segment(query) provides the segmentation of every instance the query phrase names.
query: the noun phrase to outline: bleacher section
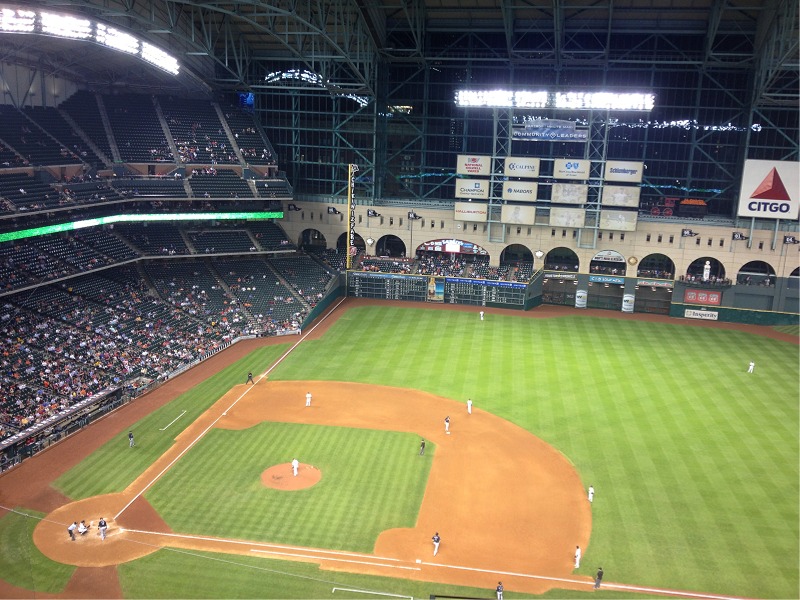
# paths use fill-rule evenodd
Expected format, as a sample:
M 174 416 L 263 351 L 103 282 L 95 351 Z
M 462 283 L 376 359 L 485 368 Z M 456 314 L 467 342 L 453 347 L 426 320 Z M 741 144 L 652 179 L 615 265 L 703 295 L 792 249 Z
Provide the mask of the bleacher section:
M 223 253 L 240 253 L 257 251 L 252 239 L 247 231 L 243 230 L 227 229 L 222 230 L 211 230 L 189 231 L 188 234 L 192 244 L 198 253 L 212 254 Z
M 290 186 L 288 182 L 282 179 L 269 179 L 267 180 L 259 180 L 255 182 L 258 193 L 260 197 L 271 198 L 292 198 L 293 194 Z
M 163 131 L 151 97 L 147 96 L 128 94 L 116 96 L 105 96 L 104 101 L 107 114 L 121 159 L 125 162 L 138 163 L 172 162 L 174 158 Z
M 6 198 L 19 211 L 30 211 L 59 206 L 59 194 L 51 185 L 36 181 L 33 177 L 23 173 L 0 173 L 0 197 Z
M 205 198 L 253 198 L 253 193 L 249 185 L 236 172 L 229 169 L 222 169 L 209 168 L 205 169 L 196 169 L 188 180 L 194 197 Z
M 80 128 L 100 151 L 104 153 L 110 161 L 113 157 L 110 142 L 104 126 L 97 100 L 94 94 L 84 91 L 80 91 L 74 94 L 59 106 Z
M 300 296 L 312 307 L 322 298 L 327 285 L 333 277 L 332 273 L 328 271 L 319 263 L 305 254 L 298 254 L 293 256 L 277 256 L 270 259 L 270 263 L 292 287 L 296 293 Z
M 214 108 L 209 101 L 167 97 L 158 97 L 162 112 L 179 152 L 181 163 L 218 164 L 240 164 L 234 151 Z
M 48 133 L 60 142 L 72 156 L 90 164 L 98 165 L 103 164 L 101 160 L 59 112 L 56 108 L 48 107 L 24 107 L 24 114 L 37 123 Z M 62 158 L 68 158 L 63 149 L 61 152 Z
M 177 225 L 161 223 L 149 223 L 144 226 L 133 224 L 116 225 L 115 231 L 145 255 L 154 256 L 162 256 L 187 255 L 191 254 Z
M 244 161 L 249 164 L 258 165 L 275 165 L 276 162 L 273 149 L 268 140 L 264 139 L 256 126 L 252 115 L 243 112 L 239 109 L 234 107 L 228 107 L 224 113 L 225 118 L 238 146 Z
M 2 124 L 2 136 L 3 141 L 25 158 L 26 165 L 35 166 L 76 164 L 81 162 L 80 158 L 47 134 L 37 125 L 24 116 L 24 114 L 12 106 L 0 104 L 0 124 Z
M 168 178 L 158 178 L 154 179 L 140 178 L 134 179 L 118 179 L 111 182 L 112 186 L 124 197 L 143 198 L 188 198 L 182 179 Z
M 247 228 L 253 235 L 262 250 L 294 250 L 295 246 L 288 240 L 284 232 L 276 223 L 269 221 L 254 221 L 247 224 Z

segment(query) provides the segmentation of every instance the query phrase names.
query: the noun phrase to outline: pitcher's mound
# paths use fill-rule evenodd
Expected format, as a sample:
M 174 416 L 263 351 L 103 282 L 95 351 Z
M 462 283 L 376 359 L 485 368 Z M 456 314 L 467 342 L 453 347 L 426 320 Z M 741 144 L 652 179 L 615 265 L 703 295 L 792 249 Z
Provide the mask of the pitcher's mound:
M 309 488 L 319 482 L 321 478 L 321 471 L 315 467 L 311 465 L 300 463 L 297 476 L 293 476 L 291 463 L 285 463 L 270 467 L 262 473 L 261 478 L 262 484 L 267 487 L 275 489 L 291 491 Z

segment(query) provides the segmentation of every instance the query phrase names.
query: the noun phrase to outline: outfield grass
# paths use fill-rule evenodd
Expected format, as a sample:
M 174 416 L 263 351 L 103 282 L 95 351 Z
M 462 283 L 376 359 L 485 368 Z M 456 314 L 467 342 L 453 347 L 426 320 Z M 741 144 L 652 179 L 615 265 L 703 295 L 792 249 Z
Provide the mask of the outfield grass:
M 799 395 L 798 346 L 734 331 L 580 316 L 544 320 L 489 314 L 483 324 L 471 313 L 377 306 L 350 310 L 319 340 L 304 342 L 272 372 L 272 379 L 355 381 L 420 389 L 459 400 L 473 397 L 476 407 L 503 416 L 552 444 L 572 461 L 585 483 L 596 486 L 592 536 L 579 572 L 588 575 L 601 563 L 610 581 L 743 596 L 781 598 L 798 597 L 798 494 L 798 399 Z M 131 463 L 116 445 L 90 460 L 113 472 L 116 485 L 132 480 L 147 464 Z M 235 366 L 230 383 L 241 383 L 241 372 L 263 370 L 278 352 Z M 69 474 L 75 497 L 97 494 L 91 478 Z M 749 360 L 756 360 L 756 373 L 745 374 Z M 196 403 L 210 404 L 198 387 Z M 291 598 L 291 586 L 275 595 Z M 223 570 L 209 568 L 208 577 Z M 296 597 L 316 596 L 312 590 Z M 84 472 L 98 474 L 83 464 Z
M 225 394 L 235 385 L 245 383 L 247 372 L 259 373 L 279 358 L 289 347 L 289 343 L 259 348 L 238 362 L 215 374 L 209 372 L 209 378 L 169 403 L 140 420 L 133 428 L 137 445 L 134 452 L 128 446 L 127 432 L 122 433 L 58 479 L 53 486 L 74 500 L 122 491 L 145 470 L 173 445 L 175 437 Z M 185 409 L 186 413 L 165 431 L 159 431 L 182 413 Z M 201 364 L 197 369 L 204 369 Z
M 174 531 L 332 549 L 371 552 L 380 532 L 392 528 L 414 526 L 427 482 L 431 460 L 420 460 L 414 450 L 420 438 L 412 433 L 280 423 L 264 423 L 241 431 L 212 430 L 178 463 L 147 492 L 146 497 Z M 260 479 L 263 470 L 276 464 L 289 463 L 294 456 L 302 457 L 302 462 L 318 467 L 324 473 L 321 481 L 311 488 L 289 493 L 264 487 Z M 430 444 L 429 454 L 434 453 L 434 445 Z
M 23 509 L 17 509 L 18 512 L 7 512 L 0 520 L 0 573 L 5 581 L 19 588 L 48 593 L 57 593 L 63 590 L 75 570 L 75 567 L 53 561 L 44 556 L 32 542 L 33 530 L 45 514 Z

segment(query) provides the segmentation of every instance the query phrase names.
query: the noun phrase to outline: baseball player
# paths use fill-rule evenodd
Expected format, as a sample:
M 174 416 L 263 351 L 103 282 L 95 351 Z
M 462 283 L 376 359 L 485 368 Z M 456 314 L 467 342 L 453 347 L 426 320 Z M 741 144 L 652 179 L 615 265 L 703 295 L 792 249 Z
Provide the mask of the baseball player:
M 594 490 L 593 486 L 591 484 L 588 489 L 588 500 L 591 504 L 593 502 Z
M 467 410 L 468 414 L 472 415 L 472 405 L 473 403 L 471 399 L 468 399 L 467 404 Z
M 129 431 L 128 437 L 129 441 L 129 447 L 134 447 L 135 445 L 134 436 L 132 432 L 133 431 Z
M 480 320 L 483 321 L 484 319 L 484 311 L 480 311 Z
M 70 525 L 68 527 L 68 534 L 71 540 L 75 542 L 75 531 L 78 527 L 77 520 Z
M 754 371 L 755 364 L 754 361 L 750 361 L 747 373 L 753 373 Z
M 440 542 L 441 540 L 438 532 L 436 532 L 432 538 L 432 540 L 434 547 L 433 555 L 435 556 L 438 554 Z
M 497 600 L 503 600 L 503 597 L 504 587 L 501 581 L 499 581 L 497 586 L 496 589 L 496 596 Z
M 293 475 L 295 478 L 298 474 L 299 465 L 299 461 L 295 458 L 291 461 L 292 471 L 293 471 Z
M 252 372 L 248 372 L 247 377 L 246 384 L 255 384 Z
M 424 439 L 422 439 L 420 443 L 419 454 L 420 455 L 424 455 L 426 443 Z
M 595 582 L 594 589 L 598 589 L 600 588 L 604 573 L 603 568 L 599 567 L 595 578 Z
M 580 546 L 576 546 L 575 552 L 574 555 L 574 569 L 578 569 L 580 568 L 580 564 L 581 554 L 582 554 Z
M 308 392 L 305 397 L 306 399 L 305 406 L 310 408 L 312 399 L 312 394 L 309 392 Z
M 446 434 L 450 434 L 449 430 L 450 422 L 450 418 L 448 415 L 445 419 L 444 423 L 445 425 L 445 430 Z
M 101 539 L 102 540 L 106 540 L 107 523 L 104 518 L 103 516 L 99 521 L 98 523 L 98 527 Z

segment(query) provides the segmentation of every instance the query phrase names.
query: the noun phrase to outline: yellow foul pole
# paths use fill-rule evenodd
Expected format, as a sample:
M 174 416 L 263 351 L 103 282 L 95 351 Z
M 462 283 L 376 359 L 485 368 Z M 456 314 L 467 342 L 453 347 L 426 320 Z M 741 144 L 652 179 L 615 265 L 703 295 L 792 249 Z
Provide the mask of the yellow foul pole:
M 359 170 L 357 164 L 349 164 L 348 175 L 348 196 L 347 211 L 348 233 L 347 237 L 348 241 L 348 245 L 346 259 L 346 269 L 350 271 L 352 264 L 352 258 L 358 251 L 355 242 L 355 198 L 353 190 L 355 175 Z

